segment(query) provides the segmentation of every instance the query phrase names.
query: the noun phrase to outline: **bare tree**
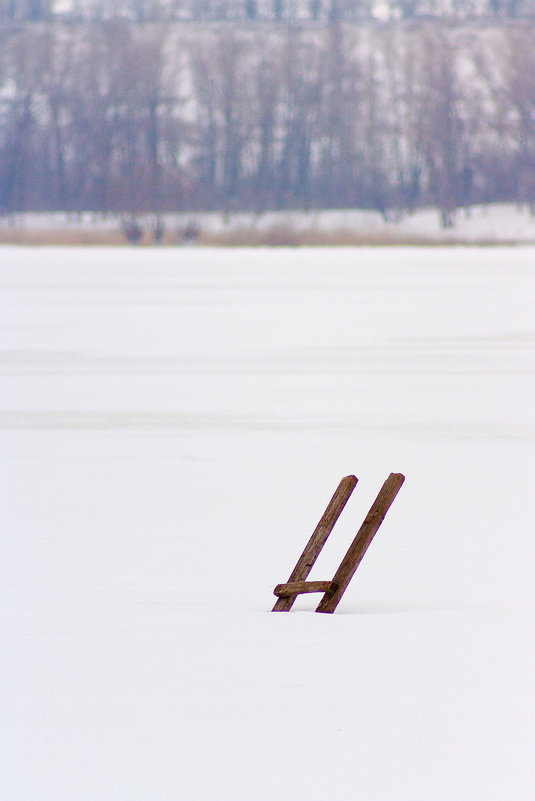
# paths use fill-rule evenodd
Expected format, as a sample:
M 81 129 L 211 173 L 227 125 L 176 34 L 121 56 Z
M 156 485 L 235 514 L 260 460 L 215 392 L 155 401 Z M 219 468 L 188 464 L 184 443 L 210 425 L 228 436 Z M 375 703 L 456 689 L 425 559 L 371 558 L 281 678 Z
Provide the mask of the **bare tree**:
M 40 182 L 46 179 L 45 171 L 46 159 L 42 160 L 43 132 L 39 113 L 43 98 L 43 76 L 48 73 L 50 60 L 50 36 L 29 28 L 9 38 L 4 51 L 4 78 L 10 85 L 9 94 L 3 98 L 3 132 L 0 156 L 0 208 L 11 210 L 31 208 L 39 204 L 38 189 Z
M 293 205 L 298 204 L 307 207 L 310 203 L 311 182 L 313 163 L 313 144 L 318 138 L 320 110 L 322 102 L 321 55 L 317 48 L 296 29 L 288 28 L 281 66 L 281 135 L 280 152 L 277 165 L 278 185 L 278 205 Z
M 251 136 L 253 124 L 250 114 L 252 103 L 251 69 L 246 66 L 251 54 L 250 46 L 245 39 L 236 37 L 231 31 L 211 41 L 210 46 L 196 47 L 191 49 L 191 66 L 197 99 L 196 108 L 198 137 L 196 143 L 197 159 L 200 169 L 200 181 L 204 191 L 211 192 L 226 209 L 235 203 L 242 175 L 245 146 Z
M 426 26 L 422 33 L 418 55 L 421 79 L 419 90 L 419 113 L 415 135 L 425 168 L 430 197 L 440 210 L 443 226 L 448 227 L 453 224 L 453 216 L 458 203 L 459 178 L 462 167 L 462 150 L 463 128 L 458 112 L 459 89 L 455 47 L 447 29 L 440 25 Z
M 256 110 L 255 116 L 257 129 L 255 135 L 256 168 L 255 168 L 252 188 L 255 207 L 259 212 L 267 206 L 274 206 L 276 191 L 275 166 L 276 133 L 278 126 L 278 114 L 280 106 L 281 78 L 278 60 L 273 59 L 273 49 L 270 53 L 264 52 L 256 70 L 255 102 Z
M 358 49 L 360 39 L 357 31 L 335 24 L 330 24 L 324 40 L 324 51 L 321 56 L 322 107 L 319 117 L 317 197 L 318 205 L 327 202 L 328 206 L 337 207 L 354 204 L 361 178 L 361 167 L 360 146 L 361 136 L 360 123 L 362 111 L 363 73 L 362 64 L 349 54 Z
M 531 210 L 535 215 L 535 30 L 523 28 L 516 29 L 507 29 L 506 46 L 502 52 L 502 69 L 504 89 L 511 108 L 511 126 L 515 144 L 514 162 L 516 167 L 515 171 L 519 178 L 516 194 L 518 199 L 528 204 Z

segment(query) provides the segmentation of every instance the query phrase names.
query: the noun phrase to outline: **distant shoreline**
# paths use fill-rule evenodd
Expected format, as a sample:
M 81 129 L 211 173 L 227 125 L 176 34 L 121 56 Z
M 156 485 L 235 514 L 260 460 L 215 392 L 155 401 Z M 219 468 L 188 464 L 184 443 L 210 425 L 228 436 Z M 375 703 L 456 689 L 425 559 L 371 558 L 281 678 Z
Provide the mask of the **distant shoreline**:
M 476 246 L 481 247 L 535 245 L 535 216 L 526 205 L 508 204 L 492 204 L 457 210 L 452 227 L 442 228 L 438 211 L 432 208 L 420 209 L 412 214 L 385 219 L 378 211 L 350 209 L 344 210 L 289 210 L 260 213 L 240 212 L 225 214 L 218 212 L 143 213 L 103 214 L 88 212 L 21 213 L 0 217 L 0 244 L 28 246 L 146 246 L 259 247 L 451 246 Z
M 186 243 L 174 242 L 153 243 L 149 241 L 132 245 L 118 235 L 105 235 L 96 233 L 48 232 L 33 231 L 10 236 L 0 232 L 0 246 L 43 247 L 113 247 L 117 248 L 134 247 L 140 248 L 205 247 L 249 248 L 350 247 L 511 247 L 535 246 L 535 241 L 511 240 L 472 240 L 451 238 L 442 240 L 420 237 L 372 237 L 364 234 L 360 236 L 349 231 L 334 232 L 331 236 L 319 234 L 312 236 L 277 232 L 260 235 L 253 231 L 247 231 L 203 237 L 195 242 Z

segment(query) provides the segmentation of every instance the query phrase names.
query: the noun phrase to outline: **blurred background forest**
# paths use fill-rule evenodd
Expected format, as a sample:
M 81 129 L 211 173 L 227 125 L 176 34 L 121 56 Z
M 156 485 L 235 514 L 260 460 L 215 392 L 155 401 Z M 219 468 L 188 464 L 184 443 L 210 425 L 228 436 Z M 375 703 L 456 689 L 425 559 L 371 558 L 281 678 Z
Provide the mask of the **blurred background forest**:
M 123 212 L 192 210 L 253 211 L 292 208 L 376 208 L 388 219 L 428 204 L 438 208 L 447 227 L 456 209 L 470 204 L 515 201 L 535 208 L 535 0 L 391 0 L 390 4 L 373 0 L 133 0 L 80 0 L 56 5 L 42 0 L 0 0 L 0 213 L 49 210 Z

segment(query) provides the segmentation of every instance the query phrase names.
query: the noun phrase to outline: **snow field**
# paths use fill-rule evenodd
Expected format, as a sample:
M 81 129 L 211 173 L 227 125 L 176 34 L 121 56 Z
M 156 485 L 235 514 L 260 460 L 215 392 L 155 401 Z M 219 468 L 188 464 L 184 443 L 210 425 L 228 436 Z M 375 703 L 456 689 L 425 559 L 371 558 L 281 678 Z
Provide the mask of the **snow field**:
M 323 801 L 328 795 L 377 801 L 532 801 L 534 729 L 534 352 L 534 249 L 153 250 L 1 249 L 0 282 L 2 286 L 0 412 L 2 511 L 2 702 L 4 725 L 3 797 L 10 801 L 263 801 L 282 794 L 300 801 Z M 403 471 L 407 479 L 334 616 L 312 614 L 320 596 L 301 596 L 290 614 L 270 614 L 275 584 L 285 581 L 341 477 L 353 471 L 360 481 L 309 578 L 330 579 L 388 472 Z

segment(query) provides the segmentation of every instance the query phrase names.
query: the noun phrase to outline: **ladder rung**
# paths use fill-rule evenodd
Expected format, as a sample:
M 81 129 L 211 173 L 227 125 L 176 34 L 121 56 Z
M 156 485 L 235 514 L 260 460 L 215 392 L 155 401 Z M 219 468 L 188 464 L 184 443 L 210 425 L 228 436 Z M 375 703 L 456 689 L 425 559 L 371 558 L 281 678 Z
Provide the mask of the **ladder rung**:
M 279 597 L 289 597 L 301 594 L 319 592 L 326 593 L 333 592 L 338 588 L 337 584 L 331 581 L 296 581 L 277 585 L 274 590 L 274 594 Z

